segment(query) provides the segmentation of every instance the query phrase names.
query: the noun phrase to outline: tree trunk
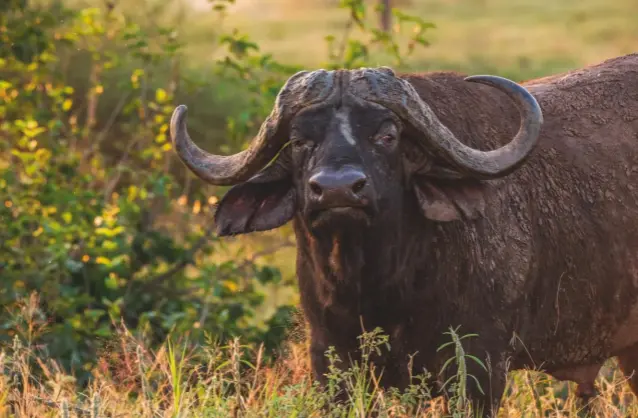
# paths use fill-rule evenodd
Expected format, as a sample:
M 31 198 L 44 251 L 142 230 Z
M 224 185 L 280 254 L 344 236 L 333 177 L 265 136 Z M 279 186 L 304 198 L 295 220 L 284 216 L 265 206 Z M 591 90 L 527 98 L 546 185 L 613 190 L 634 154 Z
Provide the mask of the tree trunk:
M 389 32 L 391 28 L 391 0 L 379 0 L 379 4 L 381 8 L 380 15 L 380 23 L 381 29 L 385 32 Z

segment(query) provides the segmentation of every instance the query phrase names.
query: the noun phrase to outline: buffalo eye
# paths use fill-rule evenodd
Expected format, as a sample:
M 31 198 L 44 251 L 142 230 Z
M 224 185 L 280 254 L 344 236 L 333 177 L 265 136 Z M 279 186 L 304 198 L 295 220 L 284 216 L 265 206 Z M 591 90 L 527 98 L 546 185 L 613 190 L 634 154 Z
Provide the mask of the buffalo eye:
M 301 139 L 293 139 L 291 142 L 292 147 L 295 149 L 299 150 L 309 146 L 310 145 L 310 141 L 305 140 Z
M 384 134 L 386 135 L 382 135 L 379 139 L 379 143 L 380 142 L 386 145 L 391 145 L 396 139 L 396 137 L 394 135 L 390 134 Z
M 395 121 L 385 119 L 381 124 L 375 135 L 372 138 L 375 143 L 383 147 L 393 149 L 399 137 L 399 128 Z
M 397 142 L 398 136 L 395 132 L 387 132 L 379 134 L 374 137 L 374 142 L 380 146 L 387 149 L 394 149 Z

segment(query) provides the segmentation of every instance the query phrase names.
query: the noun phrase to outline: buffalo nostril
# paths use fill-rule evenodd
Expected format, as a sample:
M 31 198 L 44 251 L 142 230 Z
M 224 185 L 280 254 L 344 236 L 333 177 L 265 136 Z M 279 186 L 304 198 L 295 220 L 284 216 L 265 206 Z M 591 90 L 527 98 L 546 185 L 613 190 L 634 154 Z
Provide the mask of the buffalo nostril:
M 354 193 L 358 193 L 365 187 L 366 183 L 366 179 L 364 178 L 357 180 L 352 186 L 352 190 Z
M 318 196 L 321 196 L 322 194 L 322 189 L 320 185 L 316 182 L 315 181 L 311 181 L 310 180 L 309 185 L 311 192 Z

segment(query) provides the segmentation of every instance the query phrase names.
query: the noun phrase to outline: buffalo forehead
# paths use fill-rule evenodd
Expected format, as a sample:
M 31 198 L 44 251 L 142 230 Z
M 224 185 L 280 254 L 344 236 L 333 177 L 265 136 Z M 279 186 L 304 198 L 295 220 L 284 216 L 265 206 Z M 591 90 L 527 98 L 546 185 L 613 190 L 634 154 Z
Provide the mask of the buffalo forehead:
M 330 106 L 305 110 L 297 114 L 292 123 L 292 128 L 296 135 L 312 141 L 319 142 L 326 138 L 330 129 L 335 129 L 351 144 L 359 138 L 365 138 L 374 135 L 383 122 L 391 118 L 391 111 L 383 109 L 362 105 L 350 104 L 338 107 L 336 103 L 334 106 Z
M 317 70 L 309 72 L 300 72 L 291 77 L 288 84 L 281 93 L 284 100 L 289 101 L 288 97 L 292 97 L 294 101 L 299 104 L 304 104 L 309 102 L 325 100 L 336 87 L 335 79 L 335 71 Z
M 337 110 L 335 116 L 337 123 L 338 129 L 341 135 L 349 145 L 355 145 L 356 143 L 351 123 L 349 116 L 350 110 L 347 106 Z
M 323 69 L 300 72 L 291 77 L 287 91 L 283 94 L 295 96 L 296 101 L 300 103 L 325 99 L 336 89 L 340 89 L 341 94 L 349 93 L 361 97 L 378 97 L 402 92 L 404 88 L 404 81 L 397 78 L 392 70 L 386 67 L 377 68 L 363 68 L 355 70 L 344 70 L 328 71 Z
M 385 99 L 390 96 L 396 98 L 402 103 L 407 104 L 408 94 L 411 89 L 408 83 L 401 79 L 396 77 L 393 72 L 385 70 L 384 68 L 375 69 L 365 68 L 367 69 L 356 70 L 352 72 L 347 88 L 347 92 L 355 96 L 368 100 L 377 101 Z

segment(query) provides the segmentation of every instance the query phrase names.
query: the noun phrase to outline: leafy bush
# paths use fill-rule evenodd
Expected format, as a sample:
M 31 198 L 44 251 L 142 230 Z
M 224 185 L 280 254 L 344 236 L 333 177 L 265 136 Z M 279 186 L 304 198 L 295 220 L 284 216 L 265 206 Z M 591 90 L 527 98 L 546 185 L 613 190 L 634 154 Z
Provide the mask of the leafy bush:
M 275 267 L 258 264 L 254 257 L 212 261 L 223 245 L 212 234 L 211 216 L 222 188 L 206 187 L 191 176 L 173 155 L 168 132 L 169 119 L 175 105 L 203 86 L 194 71 L 179 66 L 183 42 L 173 27 L 142 27 L 107 3 L 106 8 L 67 9 L 58 2 L 49 7 L 29 5 L 26 0 L 3 2 L 0 18 L 0 204 L 0 303 L 5 309 L 0 313 L 1 339 L 10 344 L 16 337 L 86 379 L 95 368 L 98 354 L 121 322 L 152 347 L 163 342 L 169 334 L 188 335 L 191 341 L 202 341 L 207 333 L 220 342 L 239 335 L 245 343 L 263 342 L 268 354 L 281 343 L 293 311 L 292 301 L 278 304 L 268 317 L 256 317 L 268 303 L 267 286 L 292 287 Z M 217 34 L 217 42 L 228 51 L 211 74 L 224 88 L 242 93 L 241 111 L 226 116 L 225 143 L 214 144 L 223 152 L 233 152 L 244 146 L 267 114 L 282 83 L 300 67 L 277 62 L 243 34 L 234 31 Z M 347 0 L 341 3 L 351 17 L 339 44 L 332 36 L 326 39 L 333 46 L 327 67 L 354 67 L 370 63 L 373 49 L 391 55 L 399 65 L 405 55 L 391 36 L 366 25 L 366 9 L 362 0 Z M 430 24 L 396 12 L 398 21 L 416 26 L 406 53 L 425 41 L 423 34 Z M 212 0 L 212 8 L 222 17 L 230 0 Z M 366 41 L 352 40 L 349 34 L 356 29 L 369 37 Z M 25 310 L 23 301 L 30 297 L 39 302 Z M 78 70 L 85 70 L 83 82 L 76 82 Z M 195 114 L 194 129 L 205 122 Z
M 91 370 L 101 341 L 108 340 L 120 319 L 155 342 L 162 341 L 171 330 L 201 338 L 206 330 L 221 339 L 240 334 L 249 341 L 266 341 L 271 349 L 280 342 L 290 306 L 283 306 L 260 327 L 248 321 L 266 297 L 257 284 L 282 280 L 279 272 L 267 266 L 259 267 L 249 260 L 234 260 L 216 264 L 204 260 L 220 245 L 211 234 L 210 213 L 214 197 L 204 202 L 181 197 L 171 167 L 174 163 L 168 133 L 168 120 L 174 107 L 172 86 L 153 88 L 152 69 L 162 61 L 176 59 L 180 46 L 167 28 L 159 29 L 153 38 L 111 11 L 88 9 L 78 11 L 31 9 L 23 2 L 17 2 L 2 14 L 3 44 L 0 83 L 1 146 L 0 187 L 2 194 L 0 242 L 0 304 L 7 309 L 36 290 L 39 295 L 43 329 L 37 336 L 20 325 L 22 317 L 6 310 L 0 320 L 4 329 L 3 338 L 10 341 L 15 334 L 44 349 L 49 356 L 60 359 L 65 367 L 83 371 Z M 65 49 L 81 46 L 91 53 L 90 87 L 83 98 L 54 71 Z M 121 120 L 117 128 L 125 139 L 107 144 L 109 123 L 96 130 L 99 97 L 106 89 L 118 89 L 124 99 L 111 118 Z M 111 86 L 102 84 L 103 73 L 117 71 L 124 61 L 139 63 L 125 84 Z M 126 47 L 125 57 L 101 46 L 107 38 Z M 69 25 L 55 26 L 62 14 Z M 197 259 L 200 269 L 186 270 Z M 160 48 L 153 49 L 150 42 L 156 41 Z M 106 145 L 111 148 L 110 155 L 103 152 Z

